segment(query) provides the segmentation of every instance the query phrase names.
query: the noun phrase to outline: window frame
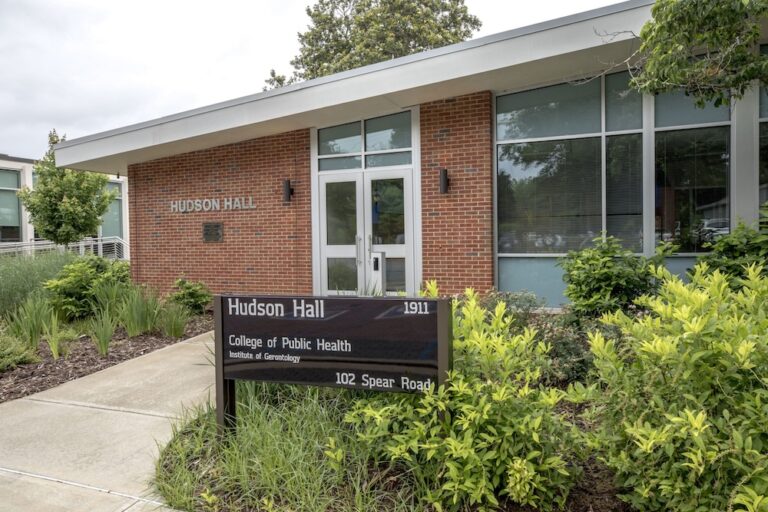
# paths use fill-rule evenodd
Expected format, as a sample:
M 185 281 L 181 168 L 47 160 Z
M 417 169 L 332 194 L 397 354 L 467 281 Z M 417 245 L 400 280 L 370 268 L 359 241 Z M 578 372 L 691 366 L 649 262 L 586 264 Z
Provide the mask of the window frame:
M 17 175 L 17 187 L 13 188 L 0 186 L 0 190 L 14 192 L 16 197 L 18 212 L 19 223 L 18 227 L 19 231 L 19 241 L 8 241 L 2 240 L 0 243 L 20 243 L 24 242 L 25 228 L 25 222 L 24 209 L 18 196 L 18 192 L 22 189 L 22 180 L 23 170 L 4 167 L 0 167 L 0 171 L 12 172 Z

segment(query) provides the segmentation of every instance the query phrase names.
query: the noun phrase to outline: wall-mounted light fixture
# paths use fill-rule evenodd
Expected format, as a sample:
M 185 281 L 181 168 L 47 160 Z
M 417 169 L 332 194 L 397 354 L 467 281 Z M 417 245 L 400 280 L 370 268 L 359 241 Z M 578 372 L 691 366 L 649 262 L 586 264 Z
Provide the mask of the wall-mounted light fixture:
M 448 172 L 446 168 L 442 168 L 439 170 L 440 176 L 439 174 L 440 182 L 440 194 L 447 194 L 449 189 L 449 183 L 450 181 L 448 176 Z
M 290 179 L 285 179 L 283 182 L 283 202 L 290 202 L 294 191 L 292 187 Z

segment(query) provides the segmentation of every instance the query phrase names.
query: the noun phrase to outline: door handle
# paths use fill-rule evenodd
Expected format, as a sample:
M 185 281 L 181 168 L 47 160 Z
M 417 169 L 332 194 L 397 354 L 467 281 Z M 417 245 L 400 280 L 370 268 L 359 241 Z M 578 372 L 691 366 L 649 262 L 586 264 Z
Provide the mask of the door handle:
M 362 237 L 358 235 L 357 234 L 355 238 L 356 242 L 356 261 L 358 266 L 362 265 L 361 249 Z

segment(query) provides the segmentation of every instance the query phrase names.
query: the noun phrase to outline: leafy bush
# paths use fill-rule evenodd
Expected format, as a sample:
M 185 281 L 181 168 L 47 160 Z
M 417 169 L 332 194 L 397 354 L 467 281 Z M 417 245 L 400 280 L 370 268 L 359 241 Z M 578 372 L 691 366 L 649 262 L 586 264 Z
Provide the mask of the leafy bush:
M 486 309 L 492 311 L 498 302 L 504 302 L 507 309 L 507 313 L 512 320 L 513 327 L 523 327 L 528 326 L 537 310 L 541 308 L 545 305 L 545 301 L 537 297 L 534 293 L 526 291 L 516 292 L 502 292 L 494 290 L 485 295 L 482 299 L 480 305 Z
M 536 331 L 536 340 L 546 344 L 550 347 L 546 366 L 542 370 L 542 382 L 548 385 L 564 388 L 574 382 L 585 382 L 592 367 L 592 355 L 589 349 L 588 338 L 583 324 L 588 322 L 571 323 L 564 315 L 556 314 L 543 314 L 532 317 L 528 326 Z
M 0 332 L 0 373 L 10 370 L 19 365 L 38 361 L 33 352 L 26 347 L 15 338 Z
M 453 305 L 460 310 L 454 316 L 454 368 L 446 384 L 419 395 L 380 395 L 359 401 L 345 419 L 359 430 L 359 436 L 377 456 L 405 466 L 424 487 L 423 498 L 437 509 L 463 510 L 471 506 L 487 509 L 497 507 L 502 499 L 547 510 L 563 507 L 576 469 L 568 465 L 573 443 L 568 425 L 555 410 L 564 393 L 537 385 L 550 347 L 535 341 L 535 332 L 528 330 L 516 335 L 509 334 L 511 320 L 503 301 L 491 313 L 479 306 L 477 295 L 468 289 L 463 303 Z
M 649 259 L 635 254 L 623 248 L 618 239 L 610 236 L 594 238 L 593 246 L 577 251 L 572 251 L 558 263 L 564 270 L 563 278 L 566 284 L 565 296 L 570 300 L 573 312 L 582 316 L 599 316 L 604 313 L 629 307 L 638 297 L 655 291 L 657 284 L 651 269 L 653 265 L 661 262 L 672 250 L 672 246 L 664 245 L 660 246 L 655 257 Z
M 768 496 L 768 313 L 768 280 L 757 266 L 748 267 L 744 281 L 732 289 L 733 280 L 720 272 L 709 273 L 704 264 L 695 268 L 688 285 L 662 268 L 655 271 L 663 280 L 658 296 L 642 299 L 649 314 L 635 319 L 619 311 L 605 317 L 604 322 L 619 328 L 623 336 L 619 342 L 598 333 L 592 335 L 590 342 L 602 392 L 597 395 L 602 418 L 601 438 L 608 464 L 615 470 L 620 484 L 628 490 L 624 499 L 641 511 L 720 512 L 734 510 L 752 510 L 735 505 L 758 502 Z
M 94 316 L 90 321 L 90 330 L 91 337 L 100 355 L 103 356 L 108 356 L 109 347 L 116 329 L 117 321 L 109 309 L 104 309 L 96 312 Z
M 142 287 L 134 287 L 129 288 L 122 304 L 120 315 L 120 322 L 125 329 L 129 337 L 132 337 L 153 331 L 156 328 L 160 305 L 156 295 L 150 291 Z
M 32 293 L 42 290 L 44 282 L 54 278 L 64 266 L 73 261 L 76 257 L 69 253 L 61 253 L 57 251 L 52 251 L 28 256 L 0 256 L 0 316 L 6 316 L 13 311 Z
M 42 334 L 43 334 L 45 321 L 50 317 L 52 313 L 51 308 L 47 300 L 40 292 L 28 296 L 15 312 L 11 313 L 7 319 L 8 333 L 23 343 L 25 347 L 32 351 L 33 353 L 37 351 Z
M 188 322 L 190 318 L 190 311 L 184 306 L 175 302 L 168 301 L 162 307 L 158 316 L 158 324 L 162 333 L 166 336 L 176 338 L 181 338 L 184 334 Z
M 710 271 L 718 270 L 732 276 L 745 277 L 745 268 L 753 264 L 764 265 L 768 258 L 768 229 L 764 228 L 759 231 L 740 222 L 737 227 L 728 234 L 721 237 L 706 247 L 711 251 L 702 256 L 699 261 L 706 263 Z M 768 210 L 764 207 L 761 213 L 764 219 L 768 219 Z M 763 272 L 768 276 L 768 267 L 764 267 Z
M 201 282 L 188 281 L 180 277 L 175 283 L 175 287 L 179 290 L 169 295 L 170 300 L 186 307 L 192 314 L 202 314 L 207 306 L 212 301 L 212 295 L 207 287 Z
M 68 326 L 62 325 L 57 314 L 53 311 L 47 320 L 44 324 L 44 333 L 43 338 L 46 342 L 51 352 L 53 359 L 56 360 L 63 356 L 66 357 L 69 352 L 69 344 L 77 338 L 77 332 Z
M 56 278 L 45 283 L 45 287 L 50 293 L 50 300 L 54 308 L 68 319 L 74 319 L 88 317 L 94 312 L 94 290 L 100 283 L 113 282 L 126 284 L 130 282 L 129 263 L 122 261 L 113 261 L 96 256 L 85 256 L 65 266 Z

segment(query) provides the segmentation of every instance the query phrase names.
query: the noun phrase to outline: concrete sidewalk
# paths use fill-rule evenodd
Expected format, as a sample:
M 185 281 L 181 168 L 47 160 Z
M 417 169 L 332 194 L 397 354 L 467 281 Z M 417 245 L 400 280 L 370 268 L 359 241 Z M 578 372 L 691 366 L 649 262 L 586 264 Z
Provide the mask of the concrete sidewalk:
M 167 510 L 151 489 L 150 483 L 159 446 L 170 440 L 172 422 L 182 414 L 183 407 L 203 403 L 214 398 L 214 366 L 207 360 L 212 359 L 213 341 L 210 332 L 28 397 L 0 404 L 0 512 L 40 511 L 51 512 L 144 512 L 152 510 Z

